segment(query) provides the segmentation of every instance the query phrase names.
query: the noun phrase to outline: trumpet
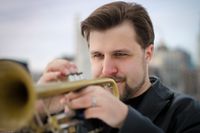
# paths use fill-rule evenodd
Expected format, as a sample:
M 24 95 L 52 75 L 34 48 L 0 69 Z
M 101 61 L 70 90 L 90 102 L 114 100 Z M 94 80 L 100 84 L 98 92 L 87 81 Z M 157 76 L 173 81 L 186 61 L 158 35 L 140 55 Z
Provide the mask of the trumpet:
M 0 61 L 0 119 L 0 130 L 4 131 L 17 130 L 27 125 L 31 121 L 33 117 L 35 112 L 38 112 L 35 108 L 36 100 L 58 95 L 78 90 L 90 85 L 100 85 L 102 86 L 107 85 L 111 87 L 114 96 L 119 97 L 119 94 L 117 86 L 114 80 L 109 78 L 103 78 L 87 80 L 84 80 L 68 82 L 51 83 L 44 85 L 35 85 L 31 77 L 27 71 L 20 65 L 16 63 L 11 61 L 7 61 L 3 60 L 4 61 Z

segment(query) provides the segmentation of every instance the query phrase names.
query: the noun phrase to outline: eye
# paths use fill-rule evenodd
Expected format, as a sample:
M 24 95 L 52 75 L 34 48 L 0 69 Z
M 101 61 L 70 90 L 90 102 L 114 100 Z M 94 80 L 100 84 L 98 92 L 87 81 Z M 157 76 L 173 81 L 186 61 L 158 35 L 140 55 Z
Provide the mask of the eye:
M 91 57 L 95 59 L 95 58 L 98 59 L 102 59 L 104 57 L 103 54 L 99 53 L 92 53 Z
M 114 56 L 119 57 L 129 56 L 128 55 L 128 54 L 124 52 L 118 52 L 114 53 Z

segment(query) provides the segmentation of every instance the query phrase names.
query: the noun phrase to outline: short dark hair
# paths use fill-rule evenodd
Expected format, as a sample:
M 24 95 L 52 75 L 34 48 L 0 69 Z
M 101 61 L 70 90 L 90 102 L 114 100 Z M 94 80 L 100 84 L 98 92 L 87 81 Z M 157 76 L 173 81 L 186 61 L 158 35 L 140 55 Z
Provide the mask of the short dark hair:
M 145 48 L 151 44 L 154 44 L 154 32 L 152 23 L 148 13 L 145 8 L 140 5 L 136 3 L 128 3 L 120 1 L 116 2 L 113 2 L 102 6 L 98 8 L 87 18 L 81 23 L 81 32 L 83 36 L 83 38 L 84 36 L 88 42 L 91 30 L 106 30 L 113 27 L 118 25 L 127 20 L 131 22 L 132 23 L 135 30 L 136 30 L 137 38 L 138 43 L 140 44 L 142 48 Z

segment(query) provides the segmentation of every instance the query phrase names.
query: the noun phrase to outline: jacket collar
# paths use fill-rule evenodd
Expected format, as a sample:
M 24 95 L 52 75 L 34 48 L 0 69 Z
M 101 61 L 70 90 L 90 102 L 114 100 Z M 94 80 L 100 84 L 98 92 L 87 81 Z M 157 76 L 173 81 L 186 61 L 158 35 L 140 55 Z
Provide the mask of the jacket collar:
M 138 111 L 142 113 L 144 115 L 148 117 L 153 121 L 155 120 L 157 116 L 162 110 L 163 109 L 170 103 L 172 98 L 173 98 L 173 92 L 171 91 L 167 88 L 161 84 L 160 80 L 156 77 L 150 77 L 151 84 L 152 84 L 147 93 L 144 97 L 142 103 L 138 108 Z

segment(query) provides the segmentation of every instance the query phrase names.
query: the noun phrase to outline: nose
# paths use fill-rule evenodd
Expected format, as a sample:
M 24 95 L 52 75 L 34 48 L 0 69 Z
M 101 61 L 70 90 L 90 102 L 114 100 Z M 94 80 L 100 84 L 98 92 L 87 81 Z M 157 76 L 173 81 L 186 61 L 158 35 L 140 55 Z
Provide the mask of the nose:
M 105 77 L 115 76 L 116 75 L 118 71 L 117 66 L 114 60 L 109 57 L 105 57 L 102 64 L 102 76 Z

